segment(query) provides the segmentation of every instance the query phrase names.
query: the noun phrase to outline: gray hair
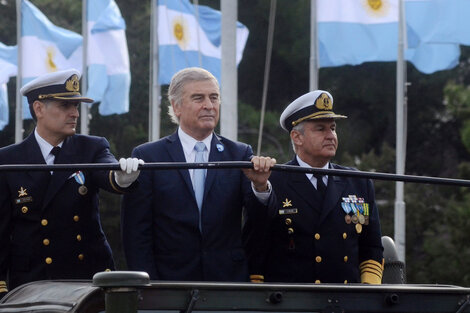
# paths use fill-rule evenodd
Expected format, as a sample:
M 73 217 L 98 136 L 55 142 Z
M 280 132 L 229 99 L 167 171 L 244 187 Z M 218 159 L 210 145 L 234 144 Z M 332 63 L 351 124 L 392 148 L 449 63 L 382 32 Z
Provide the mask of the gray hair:
M 208 71 L 204 69 L 197 67 L 190 67 L 179 71 L 173 76 L 168 90 L 168 100 L 169 98 L 168 114 L 174 124 L 179 124 L 179 118 L 175 114 L 173 110 L 172 103 L 173 102 L 178 106 L 182 104 L 183 93 L 184 87 L 187 83 L 195 81 L 199 81 L 212 80 L 216 85 L 219 90 L 219 85 L 217 79 Z
M 302 134 L 304 134 L 304 128 L 305 124 L 303 121 L 292 128 L 291 132 L 295 130 Z M 296 147 L 291 137 L 291 142 L 294 153 L 297 153 L 296 148 Z

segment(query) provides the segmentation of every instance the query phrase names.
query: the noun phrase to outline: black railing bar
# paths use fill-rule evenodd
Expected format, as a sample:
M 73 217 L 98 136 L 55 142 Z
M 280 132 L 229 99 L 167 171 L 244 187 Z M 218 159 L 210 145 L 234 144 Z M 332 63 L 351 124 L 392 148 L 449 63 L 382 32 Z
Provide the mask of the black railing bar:
M 326 175 L 365 178 L 377 180 L 395 181 L 447 185 L 470 187 L 470 180 L 410 175 L 403 175 L 388 173 L 358 171 L 338 169 L 328 169 L 310 168 L 290 165 L 276 164 L 273 168 L 274 171 L 283 171 L 320 174 Z M 71 170 L 75 171 L 80 170 L 120 170 L 119 163 L 84 163 L 82 164 L 56 164 L 52 165 L 40 164 L 16 164 L 0 165 L 0 172 L 9 171 L 67 171 Z M 158 162 L 146 163 L 143 165 L 139 165 L 139 169 L 144 170 L 156 170 L 187 169 L 203 168 L 210 169 L 245 168 L 252 168 L 252 163 L 248 161 L 222 161 L 220 162 L 197 163 L 175 162 Z

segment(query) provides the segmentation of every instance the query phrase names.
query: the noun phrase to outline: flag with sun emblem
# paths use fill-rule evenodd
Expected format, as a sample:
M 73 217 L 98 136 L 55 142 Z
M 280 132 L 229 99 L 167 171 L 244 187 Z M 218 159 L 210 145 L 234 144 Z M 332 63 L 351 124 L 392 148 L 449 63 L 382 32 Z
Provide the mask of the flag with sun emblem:
M 9 123 L 9 109 L 8 104 L 7 83 L 10 78 L 17 75 L 17 46 L 7 46 L 0 42 L 0 131 Z
M 131 80 L 129 58 L 127 43 L 125 32 L 126 27 L 125 22 L 117 5 L 114 0 L 88 0 L 87 5 L 88 37 L 88 83 L 87 96 L 99 102 L 99 111 L 100 115 L 121 114 L 129 111 L 129 93 Z
M 221 66 L 221 12 L 205 6 L 194 6 L 187 0 L 158 0 L 158 30 L 159 52 L 159 73 L 158 78 L 159 84 L 169 84 L 173 75 L 178 71 L 187 67 L 202 67 L 209 71 L 217 78 L 220 84 Z M 242 24 L 237 22 L 236 38 L 237 42 L 236 49 L 237 49 L 236 56 L 237 65 L 241 61 L 244 49 L 249 33 L 248 29 Z
M 22 0 L 22 32 L 21 36 L 22 66 L 22 85 L 43 74 L 69 68 L 82 69 L 82 36 L 76 33 L 54 25 L 40 10 L 27 0 Z M 23 109 L 23 114 L 25 119 L 31 118 L 26 98 L 24 96 Z
M 326 67 L 348 65 L 357 65 L 365 62 L 392 61 L 397 61 L 399 10 L 399 0 L 317 0 L 318 45 L 319 49 L 319 67 Z M 414 31 L 410 24 L 416 25 L 428 19 L 422 11 L 419 15 L 412 16 L 413 22 L 406 20 L 407 34 L 407 47 L 405 51 L 405 59 L 410 62 L 420 71 L 427 74 L 455 67 L 458 63 L 460 52 L 459 45 L 454 43 L 447 43 L 427 42 L 422 39 L 425 32 Z M 429 0 L 414 0 L 423 2 Z M 411 18 L 407 13 L 407 18 Z

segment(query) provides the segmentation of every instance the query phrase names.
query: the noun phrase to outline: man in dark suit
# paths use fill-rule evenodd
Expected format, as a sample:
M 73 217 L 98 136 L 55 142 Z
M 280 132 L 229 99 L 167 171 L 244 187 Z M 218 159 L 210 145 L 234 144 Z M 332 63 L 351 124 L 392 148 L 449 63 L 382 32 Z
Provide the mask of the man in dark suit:
M 7 291 L 7 279 L 9 289 L 31 281 L 53 279 L 91 279 L 96 272 L 115 269 L 110 247 L 101 227 L 98 209 L 98 189 L 102 188 L 108 191 L 120 194 L 135 187 L 133 183 L 139 174 L 138 167 L 139 159 L 120 159 L 121 171 L 22 171 L 0 172 L 0 285 L 2 293 Z M 92 99 L 82 97 L 79 91 L 80 72 L 72 69 L 40 76 L 24 86 L 21 91 L 28 99 L 31 114 L 36 123 L 36 129 L 22 142 L 0 149 L 0 164 L 62 164 L 85 163 L 116 163 L 116 160 L 109 150 L 109 144 L 105 138 L 75 134 L 78 117 L 78 107 L 81 102 L 92 102 Z
M 254 165 L 254 170 L 244 170 L 245 174 L 239 169 L 223 169 L 213 170 L 193 169 L 146 171 L 141 174 L 137 190 L 124 196 L 122 210 L 122 235 L 127 263 L 130 270 L 146 271 L 153 280 L 218 281 L 248 281 L 248 271 L 246 258 L 241 239 L 242 206 L 248 212 L 265 210 L 270 192 L 268 180 L 271 166 L 275 163 L 274 159 L 263 157 L 252 157 L 252 148 L 246 144 L 229 140 L 214 133 L 219 117 L 220 95 L 218 82 L 212 74 L 200 68 L 188 68 L 174 74 L 168 91 L 170 103 L 169 111 L 173 121 L 179 125 L 177 132 L 155 142 L 146 143 L 135 148 L 132 155 L 147 162 L 183 162 L 238 161 L 251 160 Z
M 379 219 L 372 182 L 366 179 L 288 172 L 274 172 L 270 178 L 274 192 L 274 205 L 267 216 L 259 215 L 258 219 L 250 220 L 250 269 L 252 281 L 311 283 L 380 283 L 383 269 L 383 252 Z M 333 113 L 333 98 L 327 91 L 318 90 L 306 94 L 293 101 L 283 112 L 280 119 L 281 126 L 289 132 L 296 156 L 286 164 L 291 165 L 324 169 L 352 169 L 329 162 L 335 155 L 338 143 L 335 120 L 347 117 Z

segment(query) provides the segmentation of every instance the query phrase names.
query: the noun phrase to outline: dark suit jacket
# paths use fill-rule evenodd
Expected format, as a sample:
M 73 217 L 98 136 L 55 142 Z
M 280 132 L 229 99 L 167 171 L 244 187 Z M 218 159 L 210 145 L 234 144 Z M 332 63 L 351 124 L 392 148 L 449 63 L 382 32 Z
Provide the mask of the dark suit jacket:
M 250 274 L 261 274 L 265 276 L 265 281 L 276 282 L 316 282 L 329 283 L 360 282 L 359 263 L 370 259 L 382 263 L 382 254 L 381 233 L 373 186 L 371 180 L 347 177 L 329 176 L 325 199 L 321 204 L 317 191 L 304 173 L 282 172 L 273 172 L 270 178 L 274 191 L 273 200 L 268 216 L 259 215 L 257 219 L 250 219 L 248 242 L 250 249 Z M 362 225 L 362 232 L 358 233 L 354 223 L 346 224 L 345 213 L 341 205 L 343 198 L 354 194 L 369 204 L 370 216 L 368 225 Z M 331 164 L 333 169 L 353 169 Z M 295 157 L 288 165 L 298 165 Z
M 122 233 L 125 253 L 129 269 L 148 272 L 151 279 L 168 280 L 207 281 L 248 281 L 248 272 L 246 258 L 242 245 L 241 238 L 242 206 L 248 211 L 266 209 L 258 201 L 252 192 L 250 183 L 240 169 L 222 169 L 214 170 L 208 169 L 206 178 L 202 211 L 202 235 L 198 227 L 199 214 L 188 169 L 170 170 L 142 171 L 139 177 L 139 187 L 136 191 L 124 196 L 122 210 Z M 185 162 L 184 152 L 177 133 L 153 142 L 134 148 L 133 157 L 141 158 L 146 162 Z M 249 160 L 252 155 L 251 146 L 214 135 L 211 144 L 209 161 L 238 161 Z
M 49 171 L 23 171 L 21 172 L 0 172 L 0 280 L 4 280 L 8 277 L 10 289 L 27 282 L 46 279 L 91 279 L 96 272 L 114 268 L 112 252 L 101 227 L 98 209 L 98 189 L 103 188 L 111 192 L 119 192 L 123 191 L 114 183 L 114 175 L 108 171 L 84 171 L 85 185 L 88 190 L 85 195 L 81 195 L 78 190 L 80 184 L 72 177 L 73 171 L 57 171 L 51 175 Z M 109 144 L 105 138 L 79 135 L 74 135 L 65 140 L 60 153 L 54 163 L 104 163 L 117 162 L 109 150 Z M 22 142 L 0 149 L 0 164 L 46 164 L 33 133 Z

